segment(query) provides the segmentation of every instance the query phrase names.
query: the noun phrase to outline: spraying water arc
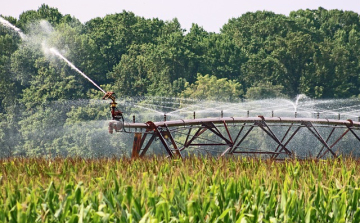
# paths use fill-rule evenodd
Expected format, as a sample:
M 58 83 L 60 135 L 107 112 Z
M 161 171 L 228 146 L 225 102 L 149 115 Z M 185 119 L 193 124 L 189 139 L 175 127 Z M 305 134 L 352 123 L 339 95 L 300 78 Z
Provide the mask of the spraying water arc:
M 63 60 L 74 70 L 85 78 L 101 91 L 105 94 L 103 98 L 104 99 L 109 99 L 113 101 L 110 103 L 110 107 L 113 120 L 120 121 L 121 121 L 120 124 L 116 125 L 115 128 L 116 131 L 120 131 L 122 128 L 124 121 L 124 117 L 123 119 L 122 113 L 116 106 L 115 98 L 115 94 L 112 92 L 106 92 L 85 74 L 81 71 L 72 63 L 60 53 L 57 49 L 53 48 L 50 48 L 49 51 Z M 27 37 L 20 29 L 13 25 L 8 21 L 1 17 L 0 18 L 0 23 L 4 25 L 6 27 L 10 28 L 19 34 L 22 39 L 26 41 Z
M 57 50 L 54 48 L 50 48 L 49 51 L 63 60 L 73 69 L 84 77 L 89 81 L 96 87 L 105 94 L 107 94 L 107 92 L 106 92 L 92 80 L 85 74 L 81 71 L 72 63 L 66 58 Z M 12 29 L 19 34 L 22 39 L 26 39 L 26 36 L 20 29 L 13 25 L 11 23 L 0 16 L 0 23 L 4 25 L 4 26 Z
M 106 95 L 103 96 L 103 100 L 110 99 L 112 102 L 110 104 L 112 119 L 118 121 L 116 125 L 112 128 L 111 129 L 109 125 L 109 133 L 112 133 L 114 128 L 116 132 L 117 131 L 121 131 L 123 127 L 124 123 L 124 119 L 121 111 L 117 108 L 117 104 L 115 101 L 116 97 L 114 92 L 106 92 L 85 74 L 81 71 L 72 63 L 62 55 L 59 51 L 54 48 L 50 48 L 50 52 L 59 57 L 63 60 L 73 69 L 84 77 L 89 81 L 96 87 Z
M 105 94 L 107 93 L 99 86 L 86 75 L 82 72 L 73 64 L 68 60 L 61 54 L 60 53 L 59 51 L 54 48 L 50 48 L 50 51 L 54 54 L 62 59 L 73 69 L 84 77 L 89 81 L 96 87 Z
M 12 29 L 18 33 L 20 35 L 21 39 L 26 39 L 26 35 L 18 28 L 13 25 L 8 21 L 1 17 L 0 18 L 0 23 L 4 25 L 4 26 Z

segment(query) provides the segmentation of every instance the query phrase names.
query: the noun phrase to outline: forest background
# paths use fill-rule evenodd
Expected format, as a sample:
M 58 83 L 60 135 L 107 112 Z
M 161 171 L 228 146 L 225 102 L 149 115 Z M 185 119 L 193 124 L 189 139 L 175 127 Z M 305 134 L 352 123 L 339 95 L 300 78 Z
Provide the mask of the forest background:
M 126 11 L 101 18 L 94 18 L 84 24 L 70 15 L 64 15 L 55 8 L 43 5 L 37 10 L 24 11 L 18 18 L 3 17 L 21 30 L 30 38 L 23 40 L 10 29 L 0 25 L 0 157 L 18 155 L 102 156 L 112 154 L 126 154 L 129 148 L 125 140 L 114 140 L 103 130 L 104 120 L 109 119 L 108 108 L 104 107 L 100 109 L 97 104 L 103 94 L 63 62 L 46 54 L 41 50 L 43 42 L 55 47 L 79 68 L 104 89 L 116 92 L 118 98 L 146 96 L 188 98 L 203 100 L 234 101 L 241 99 L 251 100 L 275 97 L 292 98 L 301 93 L 313 98 L 358 98 L 360 94 L 360 15 L 351 11 L 318 9 L 293 11 L 287 16 L 267 11 L 248 12 L 237 18 L 232 18 L 224 25 L 219 33 L 208 32 L 194 23 L 190 30 L 183 30 L 176 18 L 170 21 L 164 21 L 157 19 L 146 19 Z M 84 128 L 84 124 L 90 120 L 94 121 L 92 128 Z

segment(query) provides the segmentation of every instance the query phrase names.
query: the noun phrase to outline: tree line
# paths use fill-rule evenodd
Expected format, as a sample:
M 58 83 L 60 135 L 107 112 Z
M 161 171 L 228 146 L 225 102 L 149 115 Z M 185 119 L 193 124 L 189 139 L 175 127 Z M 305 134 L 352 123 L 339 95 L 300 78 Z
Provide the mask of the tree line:
M 293 11 L 287 16 L 267 11 L 250 12 L 229 20 L 221 29 L 219 33 L 208 32 L 195 23 L 189 30 L 184 30 L 178 20 L 164 21 L 156 18 L 147 19 L 126 11 L 92 19 L 84 23 L 70 15 L 64 15 L 56 9 L 44 4 L 36 10 L 25 11 L 17 18 L 3 16 L 7 20 L 22 30 L 25 34 L 35 37 L 25 42 L 11 30 L 0 25 L 0 138 L 2 151 L 16 151 L 21 154 L 31 149 L 37 152 L 49 153 L 42 148 L 51 148 L 59 152 L 63 147 L 79 150 L 78 142 L 72 136 L 54 132 L 51 138 L 45 130 L 55 122 L 67 127 L 76 129 L 75 124 L 85 120 L 99 120 L 106 117 L 106 111 L 99 111 L 89 101 L 85 110 L 82 106 L 65 106 L 64 101 L 85 99 L 98 99 L 102 95 L 90 83 L 65 64 L 54 58 L 50 59 L 42 49 L 45 39 L 47 44 L 61 50 L 70 61 L 106 90 L 113 90 L 119 97 L 134 96 L 190 97 L 191 98 L 232 101 L 240 98 L 251 99 L 274 97 L 294 97 L 298 94 L 305 94 L 312 98 L 341 98 L 358 97 L 360 93 L 360 49 L 360 15 L 351 11 L 318 9 Z M 79 144 L 91 147 L 86 141 Z M 43 32 L 39 36 L 39 26 Z M 52 109 L 60 106 L 62 110 Z

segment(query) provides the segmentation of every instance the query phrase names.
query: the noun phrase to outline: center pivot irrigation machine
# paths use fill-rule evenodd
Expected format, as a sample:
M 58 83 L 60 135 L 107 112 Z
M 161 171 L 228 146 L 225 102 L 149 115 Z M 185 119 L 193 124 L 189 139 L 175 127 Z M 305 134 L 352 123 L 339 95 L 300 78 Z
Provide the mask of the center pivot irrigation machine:
M 295 117 L 274 117 L 273 112 L 271 117 L 264 117 L 261 113 L 254 117 L 250 117 L 248 112 L 246 117 L 223 117 L 223 113 L 217 118 L 195 118 L 195 111 L 192 119 L 167 120 L 164 114 L 164 120 L 160 122 L 130 123 L 125 122 L 122 112 L 117 107 L 114 92 L 106 92 L 68 60 L 55 48 L 48 48 L 49 52 L 62 59 L 73 69 L 84 77 L 105 94 L 103 99 L 111 99 L 110 103 L 112 119 L 109 123 L 109 132 L 124 132 L 134 134 L 132 153 L 133 158 L 142 157 L 154 147 L 161 148 L 170 157 L 183 157 L 192 153 L 197 153 L 224 156 L 239 154 L 244 156 L 254 155 L 281 159 L 289 157 L 314 157 L 318 158 L 335 157 L 343 154 L 360 156 L 360 140 L 359 136 L 360 120 L 356 122 L 351 120 L 340 120 L 340 115 L 335 119 L 315 118 L 305 118 L 297 117 L 295 108 Z M 4 20 L 1 22 L 18 33 L 22 39 L 27 39 L 26 35 L 19 29 Z
M 360 122 L 349 120 L 331 119 L 311 118 L 297 118 L 295 112 L 295 117 L 273 117 L 265 117 L 260 115 L 255 117 L 242 117 L 223 117 L 223 113 L 218 118 L 195 118 L 195 111 L 192 119 L 184 119 L 167 121 L 164 113 L 164 120 L 159 122 L 131 123 L 124 122 L 123 113 L 116 107 L 115 96 L 114 92 L 107 92 L 103 98 L 113 100 L 110 104 L 112 117 L 113 120 L 109 121 L 109 133 L 118 132 L 133 133 L 134 137 L 131 158 L 144 157 L 152 146 L 161 147 L 170 158 L 185 156 L 198 153 L 215 155 L 220 157 L 240 154 L 244 156 L 260 156 L 269 158 L 282 159 L 291 157 L 304 158 L 315 158 L 337 157 L 341 154 L 359 154 L 360 140 L 359 136 Z

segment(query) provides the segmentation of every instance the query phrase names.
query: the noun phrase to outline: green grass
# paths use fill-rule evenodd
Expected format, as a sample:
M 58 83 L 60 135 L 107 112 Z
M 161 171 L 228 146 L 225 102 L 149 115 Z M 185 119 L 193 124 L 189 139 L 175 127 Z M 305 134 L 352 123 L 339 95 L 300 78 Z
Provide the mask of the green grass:
M 227 159 L 203 158 L 191 158 L 183 160 L 169 160 L 165 158 L 157 157 L 146 159 L 133 160 L 123 159 L 70 159 L 16 158 L 0 160 L 0 222 L 360 222 L 360 181 L 359 160 L 352 159 L 308 160 L 303 161 L 297 160 L 278 161 L 240 158 Z

